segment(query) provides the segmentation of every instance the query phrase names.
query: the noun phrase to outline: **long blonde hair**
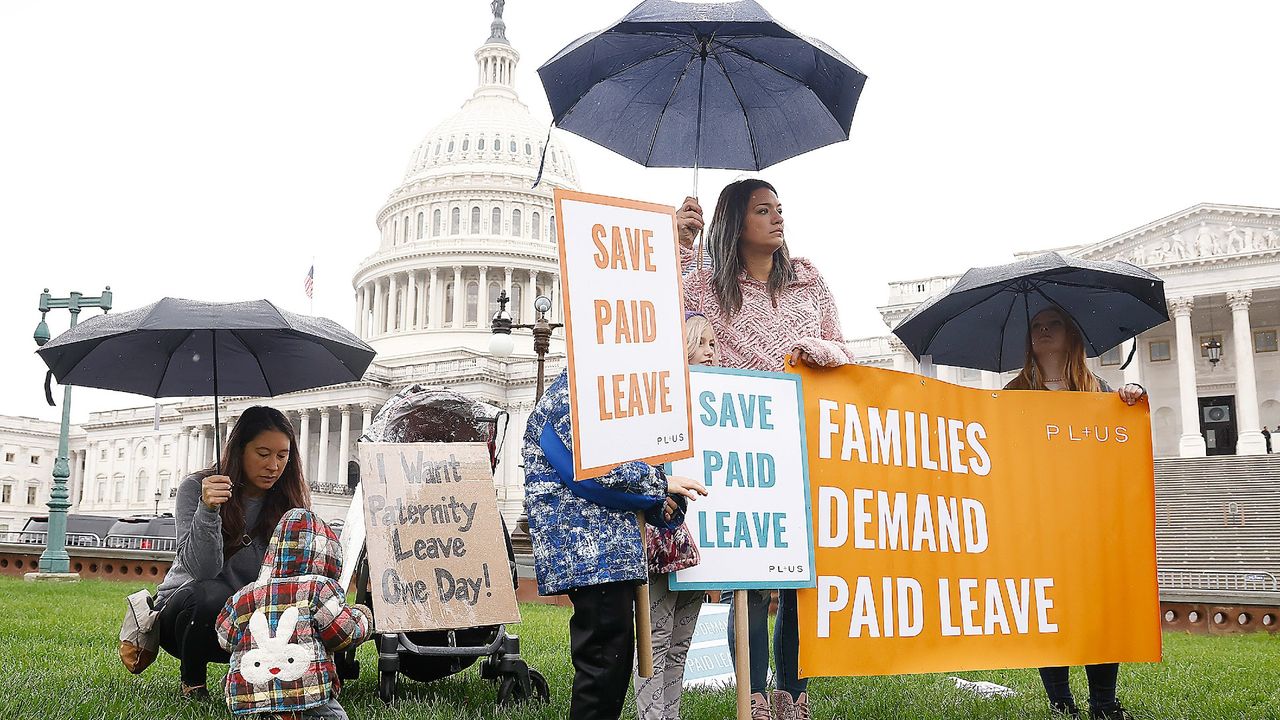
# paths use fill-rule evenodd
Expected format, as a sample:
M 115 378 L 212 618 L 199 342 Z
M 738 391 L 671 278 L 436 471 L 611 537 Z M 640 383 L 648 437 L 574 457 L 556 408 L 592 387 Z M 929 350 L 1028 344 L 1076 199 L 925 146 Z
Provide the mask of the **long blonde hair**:
M 1063 321 L 1067 337 L 1066 362 L 1063 377 L 1067 390 L 1074 391 L 1099 392 L 1102 388 L 1097 378 L 1087 367 L 1083 337 L 1073 319 L 1059 307 L 1054 306 L 1044 310 L 1056 313 Z M 1042 373 L 1033 353 L 1032 330 L 1029 322 L 1026 341 L 1026 353 L 1023 370 L 1005 388 L 1013 390 L 1047 390 Z
M 702 335 L 705 329 L 711 328 L 714 338 L 714 329 L 705 315 L 697 312 L 691 312 L 687 314 L 685 325 L 686 349 L 686 359 L 690 360 L 700 344 Z M 709 364 L 713 366 L 719 365 L 719 353 L 718 348 L 714 343 L 711 350 L 712 356 Z

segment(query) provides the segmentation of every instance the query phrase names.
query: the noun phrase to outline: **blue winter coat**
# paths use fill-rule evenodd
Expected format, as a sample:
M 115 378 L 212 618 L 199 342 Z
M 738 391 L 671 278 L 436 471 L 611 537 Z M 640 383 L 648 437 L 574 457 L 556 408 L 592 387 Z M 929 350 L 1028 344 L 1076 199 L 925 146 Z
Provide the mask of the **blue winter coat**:
M 573 481 L 572 438 L 567 373 L 562 373 L 545 391 L 529 418 L 524 440 L 525 499 L 539 591 L 543 595 L 559 594 L 575 588 L 614 582 L 647 580 L 647 566 L 634 511 L 644 509 L 648 521 L 658 527 L 674 527 L 684 520 L 682 511 L 663 523 L 661 507 L 666 498 L 666 477 L 661 469 L 639 462 L 625 463 L 602 477 L 592 480 Z

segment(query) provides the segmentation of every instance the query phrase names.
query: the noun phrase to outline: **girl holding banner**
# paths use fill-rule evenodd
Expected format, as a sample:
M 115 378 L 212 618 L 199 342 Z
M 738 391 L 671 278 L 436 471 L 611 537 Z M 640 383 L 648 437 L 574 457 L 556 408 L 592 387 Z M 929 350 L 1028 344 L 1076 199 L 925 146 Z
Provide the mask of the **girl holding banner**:
M 528 421 L 524 438 L 525 500 L 539 592 L 543 595 L 567 594 L 575 607 L 569 626 L 572 662 L 575 670 L 569 716 L 571 720 L 615 720 L 620 716 L 628 689 L 635 642 L 634 607 L 635 585 L 646 581 L 648 574 L 635 512 L 644 511 L 647 522 L 671 528 L 683 522 L 683 501 L 707 494 L 703 485 L 690 479 L 666 476 L 662 469 L 639 462 L 626 463 L 595 479 L 574 480 L 573 437 L 567 372 L 562 372 L 540 398 Z M 667 516 L 662 509 L 670 497 L 678 500 L 676 510 Z
M 678 720 L 686 659 L 705 594 L 702 590 L 670 590 L 668 581 L 670 573 L 697 565 L 700 559 L 697 546 L 684 523 L 674 529 L 647 527 L 646 547 L 648 555 L 653 658 L 653 675 L 642 679 L 637 670 L 634 681 L 639 720 Z M 717 365 L 715 334 L 710 323 L 702 313 L 686 312 L 685 321 L 686 351 L 689 365 Z M 665 510 L 667 517 L 677 510 L 676 502 L 668 498 Z
M 1027 343 L 1027 351 L 1023 370 L 1004 388 L 1011 390 L 1029 390 L 1111 392 L 1111 387 L 1087 369 L 1083 339 L 1078 329 L 1067 313 L 1059 308 L 1049 308 L 1038 313 L 1031 321 Z M 1131 716 L 1120 704 L 1116 695 L 1119 666 L 1116 662 L 1085 666 L 1089 690 L 1089 715 L 1094 720 L 1130 720 Z M 1039 671 L 1053 710 L 1071 717 L 1080 717 L 1071 692 L 1068 667 L 1045 667 Z M 1141 385 L 1130 383 L 1117 390 L 1121 399 L 1131 406 L 1147 393 Z
M 703 212 L 696 198 L 686 197 L 677 215 L 681 255 L 686 274 L 683 282 L 686 309 L 704 312 L 714 325 L 723 367 L 775 372 L 783 369 L 788 353 L 792 364 L 798 360 L 814 366 L 833 367 L 853 362 L 852 353 L 844 344 L 836 305 L 820 273 L 808 260 L 791 257 L 785 239 L 781 204 L 773 186 L 760 179 L 747 179 L 730 184 L 721 193 L 705 240 L 711 261 L 709 268 L 696 261 L 692 243 L 704 226 Z M 752 720 L 810 718 L 806 679 L 797 677 L 798 633 L 795 590 L 781 590 L 774 639 L 777 690 L 766 697 L 768 666 L 768 592 L 750 592 L 748 608 L 751 666 Z

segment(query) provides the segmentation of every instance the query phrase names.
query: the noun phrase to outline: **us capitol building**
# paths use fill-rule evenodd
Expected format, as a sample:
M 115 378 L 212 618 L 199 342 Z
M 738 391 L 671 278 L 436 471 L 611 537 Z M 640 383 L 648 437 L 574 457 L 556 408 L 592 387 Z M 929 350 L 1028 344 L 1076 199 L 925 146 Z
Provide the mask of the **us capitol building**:
M 353 329 L 379 352 L 363 381 L 268 399 L 227 398 L 216 429 L 208 398 L 95 413 L 72 430 L 71 512 L 119 515 L 172 511 L 175 483 L 190 472 L 213 464 L 213 432 L 226 434 L 243 408 L 265 402 L 287 413 L 294 425 L 316 508 L 326 520 L 343 517 L 349 504 L 355 443 L 386 398 L 413 382 L 447 387 L 506 408 L 512 417 L 495 483 L 502 512 L 510 524 L 522 512 L 523 484 L 519 453 L 523 429 L 534 400 L 536 367 L 529 335 L 517 338 L 515 356 L 501 360 L 489 354 L 489 321 L 504 290 L 511 299 L 514 322 L 532 322 L 535 297 L 552 298 L 551 319 L 561 318 L 552 189 L 579 187 L 573 159 L 556 140 L 550 140 L 542 183 L 533 190 L 548 123 L 535 119 L 513 89 L 519 55 L 506 38 L 500 3 L 496 3 L 489 39 L 475 52 L 477 87 L 458 112 L 430 131 L 410 156 L 405 176 L 376 215 L 380 244 L 354 271 Z M 1107 382 L 1139 381 L 1150 390 L 1154 447 L 1157 457 L 1264 453 L 1263 424 L 1272 429 L 1280 451 L 1280 209 L 1201 204 L 1109 239 L 1058 250 L 1066 254 L 1093 259 L 1125 258 L 1164 277 L 1172 322 L 1140 335 L 1135 360 L 1123 373 L 1119 368 L 1130 342 L 1090 362 Z M 20 529 L 29 516 L 46 514 L 58 431 L 57 422 L 0 415 L 0 531 Z M 948 290 L 959 274 L 892 282 L 881 315 L 890 328 L 932 295 Z M 850 342 L 860 363 L 908 372 L 919 370 L 909 352 L 887 333 Z M 940 379 L 975 387 L 997 389 L 1011 376 L 940 366 Z M 563 368 L 564 339 L 556 330 L 548 358 L 547 381 Z

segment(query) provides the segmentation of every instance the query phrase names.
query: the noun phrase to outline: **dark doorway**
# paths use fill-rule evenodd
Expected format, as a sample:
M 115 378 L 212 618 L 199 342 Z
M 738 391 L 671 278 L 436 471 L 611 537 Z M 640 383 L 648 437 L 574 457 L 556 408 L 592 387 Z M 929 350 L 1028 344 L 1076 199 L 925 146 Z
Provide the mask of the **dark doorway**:
M 1207 455 L 1232 455 L 1236 454 L 1237 431 L 1234 402 L 1234 396 L 1199 397 L 1200 421 L 1200 430 L 1205 439 Z

